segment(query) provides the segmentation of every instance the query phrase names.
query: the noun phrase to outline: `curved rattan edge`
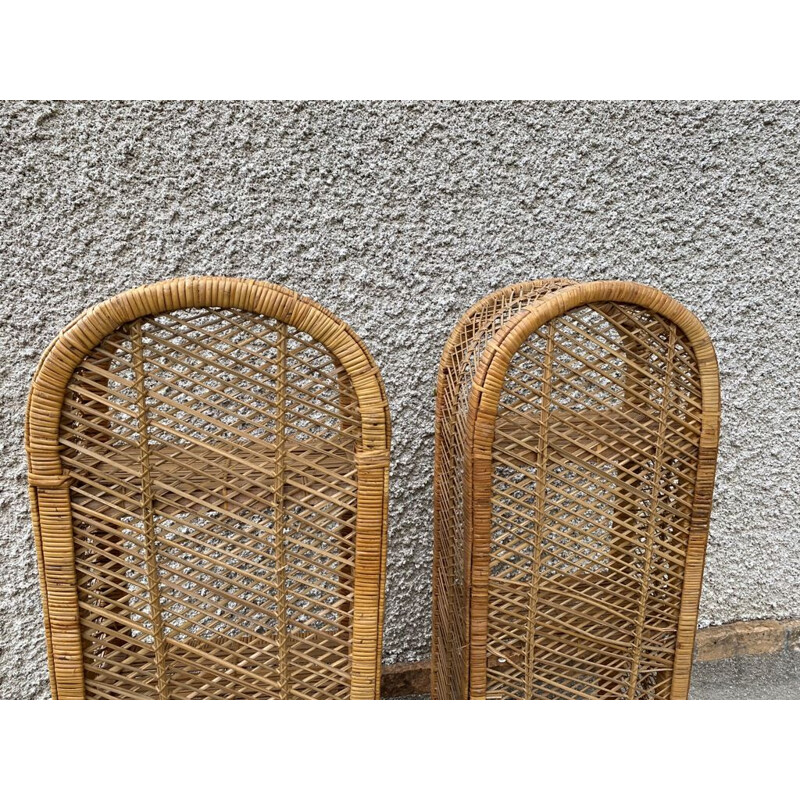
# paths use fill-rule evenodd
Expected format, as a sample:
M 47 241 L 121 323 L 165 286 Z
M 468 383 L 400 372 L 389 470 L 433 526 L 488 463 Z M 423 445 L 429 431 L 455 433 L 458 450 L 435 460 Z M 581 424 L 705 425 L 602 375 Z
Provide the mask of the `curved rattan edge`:
M 520 282 L 499 289 L 481 298 L 464 312 L 452 330 L 443 350 L 439 365 L 439 377 L 441 377 L 443 370 L 452 367 L 452 358 L 462 331 L 469 323 L 471 319 L 500 298 L 522 292 L 534 290 L 549 282 L 560 279 L 547 278 Z
M 578 306 L 599 302 L 615 302 L 635 304 L 648 309 L 670 320 L 686 334 L 697 360 L 702 396 L 702 418 L 693 508 L 678 628 L 671 694 L 671 699 L 685 699 L 688 695 L 712 500 L 719 435 L 720 405 L 719 373 L 715 351 L 708 332 L 698 318 L 678 301 L 653 287 L 626 281 L 598 281 L 565 287 L 550 294 L 519 312 L 500 328 L 485 349 L 474 378 L 469 403 L 468 440 L 465 470 L 465 491 L 467 538 L 472 540 L 472 556 L 469 568 L 469 698 L 484 699 L 486 692 L 486 623 L 488 596 L 489 551 L 491 532 L 492 454 L 495 424 L 502 387 L 511 359 L 525 340 L 542 325 Z
M 363 575 L 361 591 L 356 590 L 353 612 L 353 654 L 351 680 L 351 698 L 372 699 L 379 698 L 387 528 L 388 455 L 391 433 L 388 401 L 378 366 L 361 340 L 348 325 L 318 303 L 282 286 L 251 279 L 215 276 L 192 276 L 170 279 L 128 290 L 83 311 L 61 331 L 41 355 L 28 396 L 25 423 L 25 445 L 28 459 L 33 527 L 40 575 L 52 695 L 55 699 L 83 697 L 82 655 L 68 485 L 59 479 L 62 473 L 59 442 L 60 413 L 69 380 L 85 356 L 116 328 L 141 317 L 193 307 L 235 308 L 267 316 L 303 330 L 326 347 L 341 364 L 351 381 L 359 404 L 362 437 L 356 527 L 356 580 Z
M 481 298 L 464 312 L 452 330 L 445 344 L 438 366 L 435 402 L 435 427 L 433 489 L 433 562 L 432 601 L 433 608 L 437 608 L 438 590 L 438 582 L 436 578 L 436 570 L 440 555 L 439 550 L 441 539 L 441 514 L 442 472 L 441 465 L 443 441 L 442 428 L 445 421 L 445 399 L 449 373 L 454 367 L 453 359 L 459 345 L 463 331 L 476 316 L 502 298 L 535 291 L 550 282 L 567 279 L 547 278 L 519 282 L 499 289 Z M 437 679 L 436 675 L 437 657 L 437 640 L 436 629 L 438 622 L 435 612 L 432 616 L 432 637 L 430 677 L 431 699 L 437 699 Z M 468 687 L 463 687 L 465 694 Z

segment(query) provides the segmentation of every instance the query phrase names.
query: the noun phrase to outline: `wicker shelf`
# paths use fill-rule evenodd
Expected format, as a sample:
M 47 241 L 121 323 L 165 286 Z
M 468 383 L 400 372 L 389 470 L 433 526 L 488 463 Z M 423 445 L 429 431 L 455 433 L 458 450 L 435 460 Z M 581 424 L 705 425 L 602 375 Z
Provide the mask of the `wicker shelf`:
M 250 511 L 259 506 L 266 510 L 274 505 L 277 475 L 282 474 L 281 494 L 284 499 L 318 496 L 323 504 L 332 490 L 356 496 L 358 484 L 353 439 L 341 443 L 329 442 L 322 444 L 287 440 L 282 450 L 266 441 L 245 447 L 217 442 L 213 451 L 201 444 L 151 442 L 149 446 L 150 480 L 162 503 L 179 503 L 185 511 L 192 507 L 191 497 L 202 501 L 196 507 L 205 509 L 209 495 L 223 507 L 246 506 Z M 95 505 L 103 505 L 107 492 L 125 484 L 141 484 L 139 445 L 121 445 L 108 448 L 99 460 L 94 453 L 61 457 L 71 484 L 79 482 L 83 496 L 96 498 Z
M 379 694 L 385 567 L 389 440 L 388 406 L 377 366 L 354 333 L 325 309 L 279 286 L 241 279 L 196 277 L 167 281 L 127 292 L 88 310 L 64 329 L 42 358 L 31 389 L 26 424 L 31 502 L 44 608 L 52 691 L 54 698 L 377 698 Z
M 609 281 L 577 285 L 560 278 L 517 285 L 485 297 L 462 317 L 445 347 L 439 371 L 436 430 L 432 695 L 437 698 L 678 698 L 687 696 L 715 466 L 719 416 L 718 374 L 713 348 L 702 325 L 686 309 L 658 291 L 637 284 Z

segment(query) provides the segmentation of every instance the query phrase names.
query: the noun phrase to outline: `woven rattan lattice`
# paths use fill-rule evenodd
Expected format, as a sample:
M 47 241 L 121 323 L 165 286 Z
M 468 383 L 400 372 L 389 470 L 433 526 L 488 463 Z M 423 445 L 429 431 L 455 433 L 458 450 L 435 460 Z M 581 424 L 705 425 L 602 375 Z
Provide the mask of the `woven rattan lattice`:
M 681 698 L 687 696 L 714 477 L 719 421 L 718 376 L 713 346 L 699 321 L 675 301 L 653 289 L 632 283 L 607 281 L 577 285 L 558 279 L 511 286 L 482 300 L 461 319 L 445 347 L 440 369 L 437 396 L 432 694 L 437 698 Z
M 367 350 L 347 325 L 316 304 L 276 285 L 229 278 L 175 279 L 127 292 L 86 311 L 61 333 L 43 356 L 30 392 L 26 429 L 31 499 L 46 623 L 52 692 L 55 698 L 377 698 L 379 687 L 385 553 L 389 431 L 387 403 L 379 373 Z

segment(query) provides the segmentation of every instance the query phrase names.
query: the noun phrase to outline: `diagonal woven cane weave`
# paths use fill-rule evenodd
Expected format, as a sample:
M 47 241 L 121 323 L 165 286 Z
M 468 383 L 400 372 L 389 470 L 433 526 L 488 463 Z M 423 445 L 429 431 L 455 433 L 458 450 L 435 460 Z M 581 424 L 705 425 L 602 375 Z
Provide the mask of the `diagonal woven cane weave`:
M 468 542 L 465 538 L 466 523 L 462 496 L 467 437 L 466 429 L 471 378 L 478 366 L 481 354 L 494 333 L 523 307 L 572 282 L 564 279 L 552 279 L 521 283 L 496 292 L 482 299 L 468 310 L 458 322 L 447 342 L 441 360 L 436 393 L 436 438 L 434 512 L 433 634 L 432 641 L 432 696 L 457 697 L 466 695 L 467 670 L 464 655 L 468 645 L 467 618 L 468 599 L 466 588 L 468 582 L 465 570 Z
M 53 695 L 58 698 L 338 698 L 378 696 L 384 574 L 389 421 L 385 395 L 376 365 L 352 331 L 320 306 L 272 284 L 224 278 L 189 278 L 164 282 L 125 293 L 86 312 L 61 333 L 40 362 L 29 400 L 27 432 L 32 505 L 44 600 Z
M 518 286 L 493 294 L 463 317 L 446 348 L 440 372 L 437 429 L 433 691 L 435 697 L 514 698 L 674 698 L 687 696 L 715 466 L 719 409 L 718 380 L 713 348 L 701 324 L 675 301 L 650 288 L 616 281 L 572 286 L 543 282 L 520 304 Z M 485 325 L 473 325 L 485 308 Z M 514 311 L 502 315 L 503 299 Z

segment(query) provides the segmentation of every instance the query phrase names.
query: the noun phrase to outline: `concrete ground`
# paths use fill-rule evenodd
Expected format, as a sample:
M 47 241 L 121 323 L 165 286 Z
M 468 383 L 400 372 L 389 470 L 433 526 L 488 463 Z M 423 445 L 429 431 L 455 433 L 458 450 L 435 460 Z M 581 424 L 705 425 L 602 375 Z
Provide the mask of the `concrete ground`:
M 757 655 L 745 655 L 711 661 L 696 661 L 693 667 L 690 700 L 783 700 L 800 699 L 800 650 L 785 650 L 777 653 Z M 384 699 L 429 699 L 429 695 L 420 693 L 405 693 L 401 696 Z
M 696 663 L 693 669 L 690 699 L 800 699 L 800 651 L 785 651 L 767 655 L 749 655 L 726 659 Z

